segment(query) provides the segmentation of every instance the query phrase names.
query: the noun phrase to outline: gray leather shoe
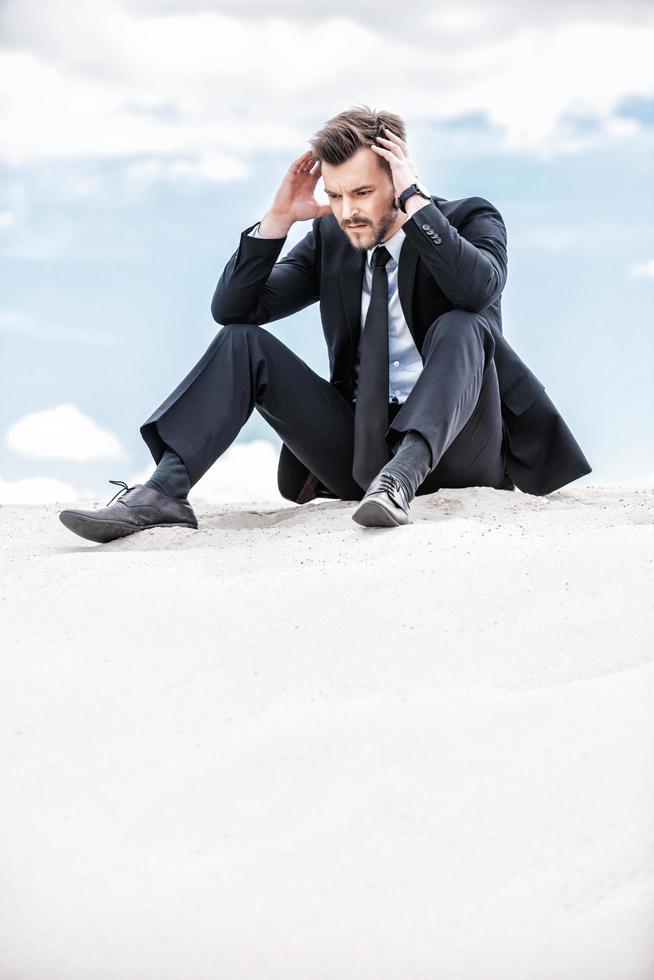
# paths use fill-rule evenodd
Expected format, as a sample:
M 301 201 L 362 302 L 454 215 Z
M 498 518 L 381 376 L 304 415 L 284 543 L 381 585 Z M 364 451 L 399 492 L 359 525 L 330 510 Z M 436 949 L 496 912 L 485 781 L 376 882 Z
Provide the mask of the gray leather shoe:
M 398 480 L 390 474 L 382 471 L 372 481 L 359 505 L 352 515 L 352 519 L 360 525 L 370 527 L 392 527 L 409 523 L 409 505 L 405 492 Z
M 188 500 L 169 497 L 150 487 L 138 484 L 132 487 L 121 481 L 110 480 L 109 482 L 123 487 L 104 508 L 94 511 L 64 509 L 59 515 L 61 521 L 68 529 L 86 539 L 99 543 L 105 543 L 149 527 L 186 527 L 197 529 L 198 525 L 196 516 Z M 119 497 L 115 504 L 111 502 Z

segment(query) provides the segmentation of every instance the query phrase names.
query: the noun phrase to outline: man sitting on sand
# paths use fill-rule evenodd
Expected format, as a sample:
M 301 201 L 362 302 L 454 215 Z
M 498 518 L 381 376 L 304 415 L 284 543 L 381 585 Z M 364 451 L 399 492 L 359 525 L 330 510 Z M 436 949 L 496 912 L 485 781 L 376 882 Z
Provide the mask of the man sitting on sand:
M 351 517 L 361 526 L 394 527 L 408 523 L 412 498 L 446 487 L 485 486 L 544 495 L 591 471 L 591 467 L 539 381 L 502 335 L 501 298 L 507 275 L 506 229 L 499 211 L 483 197 L 449 200 L 431 195 L 420 181 L 406 141 L 406 126 L 399 116 L 363 106 L 339 113 L 314 135 L 307 150 L 291 163 L 262 221 L 245 229 L 217 284 L 211 306 L 212 316 L 222 327 L 197 364 L 139 430 L 158 465 L 146 483 L 124 488 L 102 510 L 63 510 L 59 516 L 66 527 L 87 539 L 103 543 L 148 527 L 199 526 L 187 497 L 190 489 L 233 442 L 255 407 L 283 440 L 277 481 L 283 496 L 300 504 L 317 497 L 357 501 Z M 321 377 L 262 325 L 290 315 L 318 301 L 330 362 L 330 381 Z M 312 220 L 311 230 L 283 259 L 278 258 L 294 222 Z M 329 203 L 320 205 L 313 194 L 321 176 Z

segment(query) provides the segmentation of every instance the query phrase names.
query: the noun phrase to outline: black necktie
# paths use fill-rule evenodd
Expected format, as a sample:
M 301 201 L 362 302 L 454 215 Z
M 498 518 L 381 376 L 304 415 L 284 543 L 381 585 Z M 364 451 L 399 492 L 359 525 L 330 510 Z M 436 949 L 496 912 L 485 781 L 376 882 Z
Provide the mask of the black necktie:
M 354 451 L 353 474 L 355 481 L 366 490 L 372 480 L 391 457 L 385 438 L 388 425 L 389 360 L 388 355 L 388 279 L 385 266 L 391 256 L 384 246 L 380 244 L 372 254 L 373 274 L 371 296 L 360 344 L 360 361 L 354 424 Z

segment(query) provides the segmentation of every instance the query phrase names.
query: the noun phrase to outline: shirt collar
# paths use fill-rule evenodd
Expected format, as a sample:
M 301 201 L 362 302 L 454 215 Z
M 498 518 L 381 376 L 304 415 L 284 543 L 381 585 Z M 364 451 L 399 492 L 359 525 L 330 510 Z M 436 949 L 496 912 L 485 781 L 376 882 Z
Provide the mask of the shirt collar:
M 400 252 L 406 236 L 401 226 L 392 237 L 382 243 L 389 253 L 392 259 L 398 264 Z M 374 248 L 367 249 L 367 263 L 371 267 L 371 259 Z

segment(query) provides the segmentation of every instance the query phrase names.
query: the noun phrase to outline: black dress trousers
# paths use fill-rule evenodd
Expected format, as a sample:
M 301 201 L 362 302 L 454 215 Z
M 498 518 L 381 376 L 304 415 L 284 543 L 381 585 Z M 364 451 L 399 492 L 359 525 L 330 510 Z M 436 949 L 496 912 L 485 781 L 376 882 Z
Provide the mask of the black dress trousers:
M 193 486 L 234 441 L 255 407 L 294 454 L 337 499 L 360 500 L 367 489 L 356 482 L 352 474 L 354 446 L 354 405 L 333 384 L 320 376 L 271 332 L 256 324 L 231 324 L 221 329 L 198 362 L 176 388 L 139 428 L 156 464 L 168 445 L 183 459 Z M 505 478 L 504 445 L 498 381 L 493 357 L 494 338 L 482 315 L 456 309 L 439 316 L 427 330 L 421 353 L 424 367 L 404 404 L 389 406 L 389 428 L 385 436 L 392 454 L 397 450 L 403 434 L 412 429 L 418 431 L 430 445 L 435 466 L 417 490 L 417 495 L 433 492 L 443 487 L 502 486 Z

